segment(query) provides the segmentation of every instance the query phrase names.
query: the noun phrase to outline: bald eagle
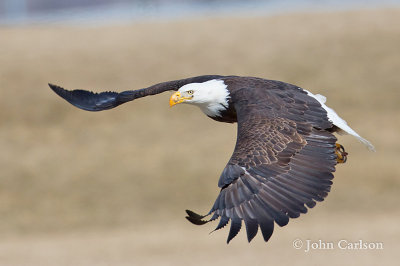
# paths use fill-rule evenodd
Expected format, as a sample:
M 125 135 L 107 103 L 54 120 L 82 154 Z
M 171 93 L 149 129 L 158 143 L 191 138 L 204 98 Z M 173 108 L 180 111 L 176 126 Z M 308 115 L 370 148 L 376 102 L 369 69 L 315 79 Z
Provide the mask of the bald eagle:
M 295 218 L 315 206 L 317 201 L 323 201 L 330 189 L 336 164 L 346 162 L 347 154 L 342 145 L 336 143 L 334 132 L 346 133 L 355 137 L 373 151 L 373 145 L 358 134 L 332 109 L 325 105 L 326 100 L 324 96 L 312 93 L 297 86 L 278 81 L 252 77 L 205 75 L 160 83 L 143 89 L 124 91 L 119 93 L 110 91 L 98 93 L 82 90 L 66 90 L 58 86 L 49 84 L 50 88 L 57 94 L 76 107 L 89 111 L 102 111 L 139 98 L 168 91 L 176 91 L 170 98 L 170 106 L 182 103 L 197 105 L 209 117 L 220 122 L 237 123 L 237 141 L 232 156 L 222 172 L 218 182 L 220 192 L 211 209 L 206 215 L 200 215 L 187 209 L 187 219 L 194 224 L 200 225 L 220 219 L 215 231 L 221 229 L 231 221 L 227 244 L 239 233 L 244 220 L 249 243 L 256 235 L 259 228 L 265 241 L 269 241 L 274 229 L 274 223 L 284 226 L 289 222 L 289 218 Z

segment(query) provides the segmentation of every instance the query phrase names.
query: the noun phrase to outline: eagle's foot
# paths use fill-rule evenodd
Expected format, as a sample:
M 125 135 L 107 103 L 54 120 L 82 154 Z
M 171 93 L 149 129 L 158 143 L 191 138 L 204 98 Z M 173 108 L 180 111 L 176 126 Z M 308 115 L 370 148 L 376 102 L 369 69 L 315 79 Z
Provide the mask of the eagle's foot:
M 347 161 L 347 157 L 348 153 L 345 151 L 344 147 L 340 144 L 336 143 L 335 153 L 337 156 L 337 163 L 345 163 Z

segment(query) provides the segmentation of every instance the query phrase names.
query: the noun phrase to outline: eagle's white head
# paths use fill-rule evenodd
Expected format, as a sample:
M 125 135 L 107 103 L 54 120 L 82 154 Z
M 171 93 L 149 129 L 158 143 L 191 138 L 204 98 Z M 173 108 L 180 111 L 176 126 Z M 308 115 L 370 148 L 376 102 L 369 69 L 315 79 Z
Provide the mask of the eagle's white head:
M 226 85 L 223 80 L 218 80 L 214 79 L 201 83 L 193 83 L 187 84 L 183 86 L 176 92 L 171 96 L 170 101 L 170 106 L 173 106 L 179 103 L 184 103 L 193 104 L 199 106 L 202 111 L 207 115 L 213 117 L 221 116 L 221 111 L 222 111 L 228 108 L 228 102 L 230 95 Z

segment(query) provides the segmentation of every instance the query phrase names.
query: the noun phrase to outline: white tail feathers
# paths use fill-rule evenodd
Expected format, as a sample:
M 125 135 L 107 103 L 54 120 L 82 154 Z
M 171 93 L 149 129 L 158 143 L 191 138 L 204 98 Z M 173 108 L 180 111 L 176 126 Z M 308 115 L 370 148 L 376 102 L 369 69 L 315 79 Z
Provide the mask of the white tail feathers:
M 367 140 L 363 138 L 351 128 L 350 128 L 345 120 L 340 117 L 339 116 L 334 110 L 325 105 L 326 100 L 325 96 L 319 94 L 315 95 L 310 92 L 306 90 L 303 91 L 306 91 L 308 95 L 316 99 L 326 111 L 327 113 L 328 118 L 333 124 L 334 125 L 340 129 L 339 133 L 346 133 L 351 135 L 355 137 L 362 143 L 371 151 L 375 151 L 375 149 L 373 145 Z
M 365 145 L 370 151 L 374 152 L 376 151 L 374 146 L 367 140 L 359 136 L 357 137 L 359 141 Z

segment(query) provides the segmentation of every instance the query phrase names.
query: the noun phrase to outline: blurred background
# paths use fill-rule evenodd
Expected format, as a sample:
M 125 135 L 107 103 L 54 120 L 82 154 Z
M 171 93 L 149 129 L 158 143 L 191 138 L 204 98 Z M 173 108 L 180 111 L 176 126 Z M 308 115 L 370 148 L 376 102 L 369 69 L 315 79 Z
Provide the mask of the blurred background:
M 315 1 L 311 0 L 261 1 L 189 1 L 169 0 L 147 1 L 102 1 L 0 0 L 0 232 L 0 265 L 226 265 L 264 265 L 268 264 L 331 265 L 351 262 L 355 265 L 396 265 L 396 253 L 400 247 L 399 211 L 400 109 L 400 26 L 400 1 Z M 203 74 L 246 75 L 285 81 L 327 96 L 328 102 L 355 130 L 374 144 L 377 152 L 371 153 L 352 137 L 344 136 L 339 139 L 350 154 L 347 164 L 338 166 L 331 192 L 325 201 L 282 228 L 277 227 L 269 243 L 264 243 L 260 234 L 248 245 L 244 229 L 229 245 L 225 244 L 228 228 L 209 234 L 217 224 L 196 227 L 183 219 L 187 208 L 206 214 L 218 194 L 217 181 L 233 150 L 237 126 L 213 122 L 193 106 L 168 107 L 170 93 L 144 98 L 105 112 L 89 113 L 73 107 L 54 94 L 46 84 L 50 82 L 71 89 L 88 89 L 93 91 L 138 89 L 160 82 Z M 296 250 L 291 244 L 296 239 L 336 243 L 340 240 L 384 243 L 384 250 Z

